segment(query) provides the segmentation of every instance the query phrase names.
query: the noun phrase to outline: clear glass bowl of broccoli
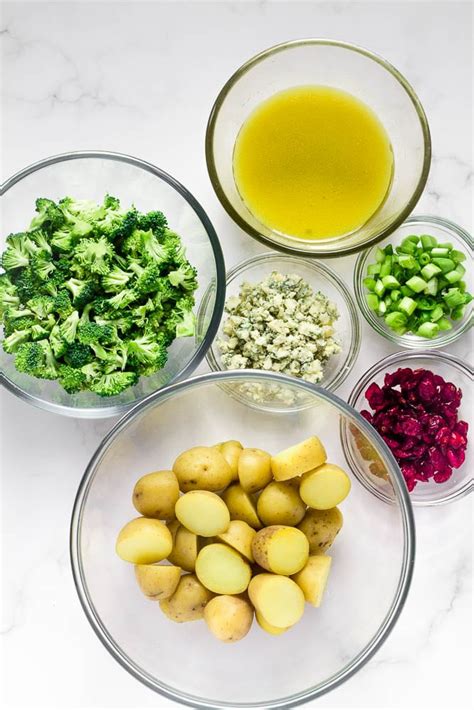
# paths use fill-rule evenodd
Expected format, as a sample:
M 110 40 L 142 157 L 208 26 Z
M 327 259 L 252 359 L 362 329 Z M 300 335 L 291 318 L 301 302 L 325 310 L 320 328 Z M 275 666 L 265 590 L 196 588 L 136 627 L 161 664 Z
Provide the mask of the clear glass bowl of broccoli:
M 176 180 L 158 168 L 139 159 L 114 153 L 90 151 L 64 154 L 41 161 L 13 175 L 2 187 L 2 221 L 0 274 L 1 380 L 9 390 L 31 403 L 54 412 L 77 417 L 105 417 L 120 414 L 151 393 L 190 374 L 202 360 L 215 335 L 222 313 L 225 294 L 225 267 L 219 241 L 207 215 L 192 195 Z

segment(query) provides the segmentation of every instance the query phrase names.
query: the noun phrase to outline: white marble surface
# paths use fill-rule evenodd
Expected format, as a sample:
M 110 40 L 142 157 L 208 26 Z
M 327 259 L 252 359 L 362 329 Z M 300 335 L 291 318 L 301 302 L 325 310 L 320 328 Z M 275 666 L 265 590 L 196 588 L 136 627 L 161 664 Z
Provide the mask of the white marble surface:
M 471 2 L 262 2 L 4 3 L 1 24 L 3 102 L 1 180 L 33 161 L 62 151 L 93 148 L 115 150 L 143 157 L 175 175 L 196 195 L 208 212 L 222 240 L 228 266 L 263 249 L 232 225 L 212 192 L 205 168 L 203 142 L 208 111 L 221 85 L 239 64 L 261 49 L 284 40 L 312 35 L 337 38 L 364 45 L 387 57 L 409 78 L 425 107 L 432 129 L 434 157 L 427 188 L 415 212 L 446 216 L 470 229 L 472 196 L 472 133 Z M 2 391 L 2 611 L 2 707 L 62 708 L 170 708 L 176 705 L 157 696 L 127 675 L 103 649 L 85 620 L 74 590 L 68 558 L 68 525 L 75 492 L 88 459 L 113 422 L 109 420 L 89 422 L 63 418 L 37 410 Z M 418 551 L 412 590 L 401 618 L 383 648 L 358 675 L 333 693 L 309 705 L 315 708 L 464 708 L 470 706 L 471 631 L 472 611 L 470 607 L 472 502 L 468 500 L 437 510 L 416 510 Z M 363 348 L 352 377 L 339 392 L 343 397 L 368 365 L 394 349 L 363 325 Z M 349 282 L 354 258 L 330 262 Z M 449 351 L 467 358 L 470 344 L 466 337 Z

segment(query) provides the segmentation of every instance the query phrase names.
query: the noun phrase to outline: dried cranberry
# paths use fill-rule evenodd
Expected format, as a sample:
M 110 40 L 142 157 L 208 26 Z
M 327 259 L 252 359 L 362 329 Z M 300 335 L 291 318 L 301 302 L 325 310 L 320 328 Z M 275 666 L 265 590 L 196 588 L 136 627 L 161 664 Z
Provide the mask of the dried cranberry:
M 462 420 L 459 420 L 455 426 L 455 431 L 462 435 L 462 436 L 466 437 L 468 432 L 469 427 L 468 423 Z
M 450 432 L 449 442 L 449 446 L 454 449 L 465 448 L 467 443 L 465 437 L 456 431 Z
M 446 444 L 450 441 L 451 431 L 447 426 L 441 426 L 436 433 L 434 439 L 435 443 L 440 444 Z
M 436 388 L 432 374 L 425 374 L 420 382 L 419 382 L 417 390 L 420 398 L 425 401 L 429 401 L 433 400 L 437 393 Z
M 457 399 L 457 389 L 453 383 L 446 383 L 441 386 L 440 393 L 441 397 L 444 402 L 451 402 Z
M 422 431 L 422 427 L 420 422 L 412 417 L 408 416 L 401 417 L 400 425 L 403 433 L 407 436 L 411 436 L 416 437 L 420 435 Z
M 384 395 L 381 389 L 377 383 L 372 383 L 366 391 L 365 396 L 370 405 L 373 409 L 377 409 L 384 404 Z
M 450 448 L 447 452 L 447 459 L 450 465 L 454 468 L 458 468 L 464 463 L 465 459 L 465 454 L 464 450 L 460 449 L 454 450 Z
M 411 478 L 406 480 L 406 484 L 409 492 L 413 491 L 416 485 L 416 480 Z
M 446 481 L 450 478 L 452 474 L 452 470 L 450 466 L 446 466 L 444 469 L 438 472 L 433 476 L 433 480 L 437 483 L 442 483 Z
M 359 413 L 370 423 L 374 422 L 373 421 L 373 417 L 371 413 L 367 410 L 363 410 Z

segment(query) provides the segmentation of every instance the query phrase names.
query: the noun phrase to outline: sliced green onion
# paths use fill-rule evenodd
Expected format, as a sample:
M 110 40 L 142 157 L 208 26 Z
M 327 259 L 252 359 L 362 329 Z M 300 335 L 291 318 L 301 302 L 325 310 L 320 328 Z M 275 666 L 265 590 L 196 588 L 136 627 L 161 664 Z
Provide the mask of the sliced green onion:
M 377 263 L 381 263 L 384 261 L 385 257 L 385 253 L 382 249 L 378 248 L 377 247 L 375 254 L 375 258 Z
M 375 287 L 375 283 L 376 283 L 375 279 L 374 279 L 370 277 L 367 277 L 363 279 L 363 283 L 369 291 L 373 291 Z
M 386 289 L 395 289 L 399 287 L 400 285 L 399 281 L 393 276 L 389 275 L 386 275 L 388 276 L 384 276 L 381 280 L 383 285 Z
M 431 257 L 446 257 L 449 253 L 449 249 L 440 247 L 439 246 L 434 248 L 431 251 Z
M 446 317 L 442 317 L 437 321 L 437 325 L 438 325 L 440 331 L 447 331 L 452 329 L 452 325 Z
M 445 276 L 446 280 L 451 284 L 453 284 L 461 280 L 462 276 L 456 269 L 446 273 Z
M 417 334 L 421 336 L 421 337 L 430 338 L 430 339 L 436 336 L 439 331 L 439 324 L 430 322 L 426 322 L 422 323 L 418 329 Z
M 415 310 L 417 306 L 416 301 L 409 297 L 405 295 L 398 304 L 398 310 L 402 311 L 408 315 L 408 316 L 412 315 Z
M 426 283 L 425 292 L 428 295 L 434 296 L 437 294 L 439 286 L 438 285 L 438 279 L 435 277 L 433 277 Z
M 379 305 L 379 300 L 376 294 L 372 293 L 368 293 L 370 294 L 366 294 L 366 298 L 367 304 L 370 310 L 377 310 Z
M 375 264 L 370 264 L 368 267 L 367 272 L 369 276 L 375 276 L 379 274 L 381 266 L 381 264 L 377 263 Z
M 435 307 L 431 312 L 431 319 L 433 322 L 437 322 L 439 320 L 444 316 L 444 312 L 442 306 L 438 304 Z
M 426 286 L 426 282 L 418 276 L 414 276 L 406 281 L 406 285 L 416 293 L 419 293 L 425 290 Z
M 380 297 L 382 296 L 385 290 L 385 287 L 382 281 L 380 279 L 376 281 L 374 289 L 375 294 Z
M 427 250 L 431 249 L 436 246 L 436 239 L 430 235 L 421 235 L 420 239 L 423 249 Z
M 448 258 L 440 257 L 438 258 L 433 258 L 433 263 L 439 267 L 443 273 L 447 273 L 455 268 L 455 264 L 453 260 Z
M 466 257 L 466 256 L 463 252 L 456 250 L 452 250 L 450 253 L 450 258 L 456 262 L 457 263 L 459 263 L 465 261 Z
M 464 305 L 460 305 L 455 308 L 451 312 L 450 316 L 452 320 L 458 320 L 462 319 L 464 312 L 465 307 Z
M 421 269 L 421 274 L 426 281 L 429 281 L 431 278 L 437 274 L 441 273 L 441 269 L 433 263 L 429 263 Z

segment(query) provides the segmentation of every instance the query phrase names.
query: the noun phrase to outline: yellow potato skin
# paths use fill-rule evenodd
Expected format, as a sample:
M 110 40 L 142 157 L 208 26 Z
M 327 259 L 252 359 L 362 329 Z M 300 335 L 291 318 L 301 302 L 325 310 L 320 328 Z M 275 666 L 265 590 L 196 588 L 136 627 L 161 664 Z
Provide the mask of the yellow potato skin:
M 301 475 L 325 463 L 327 457 L 326 452 L 322 443 L 317 436 L 313 436 L 280 452 L 271 458 L 271 466 L 274 479 L 278 481 L 288 480 Z
M 254 493 L 263 488 L 272 480 L 271 461 L 271 455 L 262 449 L 252 448 L 246 448 L 241 451 L 238 463 L 238 476 L 241 486 L 246 493 Z
M 238 463 L 243 447 L 239 441 L 235 440 L 228 440 L 215 445 L 214 449 L 217 448 L 224 457 L 232 470 L 233 480 L 239 481 L 238 472 Z
M 249 561 L 253 564 L 254 560 L 252 549 L 252 541 L 255 536 L 256 531 L 246 523 L 240 520 L 231 520 L 228 529 L 223 533 L 217 536 L 218 540 L 223 542 L 236 550 L 241 554 Z
M 278 525 L 297 526 L 302 520 L 306 511 L 306 506 L 301 499 L 298 490 L 289 482 L 283 482 L 273 481 L 266 486 L 260 495 L 257 504 L 257 512 L 260 519 L 265 526 Z
M 315 607 L 319 607 L 321 603 L 331 565 L 332 559 L 329 555 L 315 555 L 309 557 L 308 561 L 303 569 L 291 578 L 296 582 L 303 592 L 306 601 Z
M 168 556 L 168 560 L 171 564 L 179 567 L 188 572 L 194 572 L 196 559 L 198 552 L 198 539 L 197 535 L 187 529 L 176 520 L 169 524 L 168 527 L 172 533 L 173 537 L 173 547 L 171 552 Z
M 219 640 L 226 643 L 230 643 L 238 641 L 245 637 L 250 630 L 253 620 L 254 615 L 252 606 L 246 601 L 240 597 L 229 595 L 219 595 L 209 601 L 204 610 L 204 618 L 209 629 L 214 636 Z
M 231 520 L 241 520 L 245 522 L 253 528 L 259 530 L 262 526 L 257 514 L 256 507 L 250 495 L 243 490 L 240 484 L 234 483 L 225 490 L 222 497 L 228 508 L 230 514 Z
M 224 501 L 219 496 L 212 492 L 200 490 L 194 490 L 186 493 L 177 501 L 175 508 L 175 513 L 178 520 L 189 530 L 197 535 L 207 537 L 211 537 L 219 534 L 227 530 L 230 522 L 230 513 Z
M 173 595 L 168 599 L 159 602 L 160 607 L 164 614 L 171 620 L 175 622 L 180 623 L 202 619 L 204 615 L 204 610 L 206 605 L 213 597 L 212 593 L 203 586 L 194 574 L 184 574 L 180 579 L 177 587 Z
M 296 528 L 288 526 L 280 526 L 274 525 L 262 529 L 254 537 L 252 543 L 252 551 L 256 563 L 266 570 L 279 575 L 291 575 L 303 568 L 307 561 L 309 554 L 309 544 L 305 535 Z
M 174 508 L 179 496 L 179 486 L 177 478 L 173 471 L 167 470 L 161 470 L 142 476 L 136 483 L 133 491 L 132 500 L 134 506 L 139 513 L 145 517 L 171 521 L 174 517 Z
M 291 627 L 283 628 L 274 626 L 267 621 L 257 610 L 255 613 L 255 617 L 258 624 L 264 631 L 271 635 L 276 636 L 281 635 Z
M 350 491 L 351 487 L 351 482 L 345 471 L 338 466 L 330 463 L 326 463 L 304 474 L 300 486 L 300 495 L 302 499 L 309 507 L 320 510 L 324 510 L 334 508 L 346 498 Z
M 256 611 L 271 625 L 285 630 L 299 621 L 303 615 L 305 601 L 303 592 L 293 580 L 285 576 L 267 573 L 258 575 L 252 578 L 248 590 L 250 599 Z
M 141 517 L 128 522 L 119 532 L 116 543 L 116 551 L 119 557 L 125 561 L 135 564 L 150 564 L 162 561 L 170 554 L 172 547 L 172 535 L 164 523 L 158 520 Z
M 310 554 L 320 554 L 325 552 L 330 548 L 343 525 L 343 516 L 340 510 L 336 507 L 325 510 L 308 509 L 303 519 L 298 527 L 308 538 L 310 549 Z
M 181 491 L 186 492 L 193 490 L 219 491 L 227 487 L 233 479 L 232 469 L 220 451 L 214 447 L 201 447 L 197 446 L 190 449 L 179 455 L 173 465 L 173 471 L 177 478 Z
M 166 599 L 172 596 L 176 589 L 180 579 L 181 573 L 181 569 L 177 566 L 153 564 L 151 565 L 135 565 L 135 574 L 137 582 L 141 590 L 146 597 L 154 601 Z
M 198 578 L 205 587 L 216 594 L 223 595 L 238 595 L 246 590 L 251 578 L 251 570 L 250 566 L 237 551 L 230 547 L 221 543 L 216 543 L 203 547 L 198 555 L 196 562 L 196 574 Z

